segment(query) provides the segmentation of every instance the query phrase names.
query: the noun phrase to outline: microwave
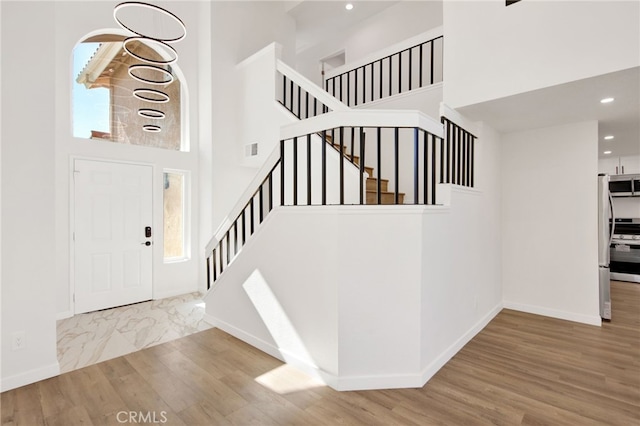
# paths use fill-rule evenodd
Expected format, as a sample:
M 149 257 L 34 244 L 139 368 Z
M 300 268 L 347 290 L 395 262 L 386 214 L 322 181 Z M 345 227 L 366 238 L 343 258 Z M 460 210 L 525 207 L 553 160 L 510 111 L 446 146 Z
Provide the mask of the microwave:
M 640 174 L 629 174 L 627 175 L 614 175 L 610 176 L 609 189 L 610 192 L 613 197 L 623 197 L 640 196 Z

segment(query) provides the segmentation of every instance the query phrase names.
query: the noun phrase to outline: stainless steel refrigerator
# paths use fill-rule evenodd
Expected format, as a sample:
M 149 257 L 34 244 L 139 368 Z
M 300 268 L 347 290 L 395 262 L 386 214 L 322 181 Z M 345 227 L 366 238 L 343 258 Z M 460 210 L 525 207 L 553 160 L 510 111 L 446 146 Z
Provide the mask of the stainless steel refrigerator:
M 610 247 L 615 224 L 615 217 L 612 199 L 609 189 L 609 175 L 600 174 L 598 177 L 598 251 L 599 273 L 599 289 L 600 315 L 602 319 L 611 320 L 610 274 Z

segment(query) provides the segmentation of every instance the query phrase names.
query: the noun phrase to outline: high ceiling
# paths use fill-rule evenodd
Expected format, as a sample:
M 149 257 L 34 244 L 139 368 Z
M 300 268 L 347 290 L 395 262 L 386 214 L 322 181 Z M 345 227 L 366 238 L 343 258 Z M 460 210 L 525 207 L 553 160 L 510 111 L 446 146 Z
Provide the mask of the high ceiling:
M 316 44 L 330 35 L 347 29 L 395 4 L 400 1 L 361 1 L 357 0 L 343 1 L 307 1 L 294 2 L 287 12 L 296 20 L 296 50 L 300 52 Z M 355 5 L 351 11 L 344 8 L 347 2 Z
M 559 125 L 565 123 L 593 120 L 599 121 L 599 157 L 607 157 L 604 151 L 611 151 L 611 156 L 640 155 L 640 67 L 634 68 L 546 88 L 462 108 L 460 112 L 475 120 L 483 119 L 498 131 L 505 133 L 526 129 Z M 606 97 L 616 98 L 613 103 L 601 104 L 600 100 Z M 614 140 L 603 140 L 606 135 L 614 135 Z
M 599 123 L 599 157 L 607 157 L 604 151 L 611 151 L 611 156 L 640 155 L 640 68 L 627 70 L 542 89 L 462 108 L 460 112 L 476 120 L 484 120 L 502 133 L 596 119 Z M 398 1 L 372 1 L 334 0 L 317 1 L 305 0 L 291 3 L 287 11 L 296 21 L 297 40 L 296 49 L 300 52 L 320 42 L 331 34 L 344 31 L 400 2 Z M 615 102 L 605 105 L 598 101 L 605 96 L 615 97 Z M 344 6 L 350 2 L 355 7 L 348 12 Z M 605 135 L 615 135 L 613 140 L 604 140 Z

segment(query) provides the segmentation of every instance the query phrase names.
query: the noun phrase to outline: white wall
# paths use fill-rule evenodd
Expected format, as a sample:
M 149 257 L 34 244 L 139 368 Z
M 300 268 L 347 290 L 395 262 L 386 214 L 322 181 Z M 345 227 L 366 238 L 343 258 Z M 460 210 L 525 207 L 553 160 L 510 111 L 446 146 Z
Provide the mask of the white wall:
M 71 124 L 72 53 L 75 45 L 89 34 L 98 30 L 112 31 L 117 33 L 120 29 L 113 19 L 113 8 L 117 2 L 55 2 L 54 24 L 56 29 L 54 40 L 55 87 L 56 125 L 55 131 L 56 193 L 56 303 L 60 318 L 72 315 L 73 274 L 70 265 L 73 261 L 70 238 L 72 225 L 70 218 L 72 214 L 70 168 L 74 158 L 106 159 L 113 161 L 130 161 L 153 165 L 154 238 L 155 242 L 153 255 L 154 299 L 196 291 L 203 278 L 201 239 L 199 222 L 200 212 L 210 217 L 211 212 L 201 211 L 199 205 L 199 176 L 198 171 L 200 143 L 199 132 L 200 73 L 199 66 L 200 55 L 198 33 L 202 14 L 208 10 L 208 4 L 201 2 L 167 2 L 162 5 L 177 15 L 184 21 L 189 31 L 187 37 L 175 45 L 180 56 L 176 68 L 183 74 L 179 77 L 187 84 L 182 89 L 187 96 L 183 107 L 186 113 L 184 125 L 188 126 L 186 142 L 190 148 L 189 152 L 179 152 L 99 141 L 73 138 Z M 189 236 L 191 258 L 184 262 L 165 264 L 163 260 L 162 240 L 163 236 L 162 197 L 163 183 L 162 172 L 166 168 L 190 171 L 191 187 L 189 217 L 191 226 Z M 43 62 L 42 67 L 52 67 Z M 205 140 L 204 144 L 210 144 L 210 140 Z
M 181 56 L 178 65 L 189 94 L 185 108 L 190 113 L 187 139 L 191 152 L 175 152 L 72 138 L 71 126 L 72 51 L 76 43 L 92 32 L 99 30 L 120 31 L 113 19 L 113 8 L 118 2 L 3 2 L 3 97 L 3 122 L 12 124 L 2 128 L 3 174 L 3 245 L 12 251 L 2 251 L 5 265 L 12 263 L 12 269 L 4 268 L 2 284 L 3 298 L 3 387 L 25 384 L 57 372 L 55 319 L 72 315 L 70 192 L 70 169 L 75 157 L 139 162 L 154 165 L 154 210 L 162 212 L 162 171 L 164 167 L 191 171 L 191 258 L 183 263 L 163 264 L 161 244 L 154 250 L 154 298 L 196 291 L 204 273 L 199 228 L 200 214 L 208 215 L 207 223 L 211 223 L 210 210 L 198 208 L 199 129 L 206 129 L 209 119 L 198 125 L 200 71 L 199 67 L 200 49 L 210 43 L 209 39 L 199 40 L 199 26 L 209 26 L 209 4 L 201 2 L 169 2 L 162 4 L 183 19 L 190 31 L 186 39 L 175 46 Z M 28 349 L 5 356 L 11 333 L 17 330 L 26 330 Z M 156 242 L 162 240 L 162 215 L 155 214 L 154 221 Z M 10 44 L 6 40 L 22 40 Z M 24 99 L 38 99 L 33 102 Z
M 273 355 L 322 378 L 328 385 L 341 390 L 410 387 L 419 387 L 498 313 L 501 307 L 499 240 L 496 221 L 485 225 L 483 218 L 499 210 L 499 203 L 477 190 L 444 185 L 440 189 L 447 194 L 443 202 L 451 201 L 451 206 L 376 206 L 280 207 L 270 214 L 236 259 L 229 265 L 206 298 L 208 320 L 221 329 Z M 262 305 L 267 298 L 254 296 L 273 293 L 273 302 L 266 307 Z
M 210 56 L 215 59 L 212 64 L 212 101 L 213 179 L 212 189 L 213 195 L 213 216 L 212 221 L 214 230 L 228 213 L 253 177 L 257 170 L 257 164 L 250 167 L 243 166 L 244 159 L 241 147 L 244 143 L 242 114 L 243 102 L 242 81 L 236 65 L 272 42 L 276 42 L 282 45 L 283 60 L 291 59 L 294 48 L 295 36 L 295 25 L 292 18 L 285 13 L 286 2 L 252 1 L 245 2 L 225 1 L 211 3 L 211 28 L 212 46 Z
M 453 108 L 459 107 L 638 66 L 640 62 L 640 3 L 633 1 L 562 1 L 526 0 L 505 8 L 505 1 L 444 1 L 445 52 L 445 101 Z
M 511 133 L 503 136 L 502 153 L 502 204 L 503 286 L 505 307 L 548 316 L 592 324 L 600 324 L 598 301 L 597 228 L 597 155 L 598 129 L 596 122 L 583 122 L 561 126 Z
M 53 282 L 56 269 L 55 259 L 54 162 L 55 146 L 53 132 L 55 124 L 55 106 L 52 88 L 55 84 L 55 73 L 47 69 L 56 61 L 52 35 L 57 31 L 53 19 L 55 5 L 49 2 L 29 2 L 25 3 L 1 2 L 2 18 L 0 27 L 2 32 L 2 175 L 2 284 L 1 387 L 2 391 L 58 374 L 59 369 L 56 356 L 55 289 Z M 25 349 L 12 352 L 12 335 L 17 332 L 25 332 Z
M 325 58 L 342 50 L 345 50 L 345 58 L 347 63 L 357 60 L 383 48 L 442 25 L 442 1 L 402 1 L 342 32 L 332 32 L 320 43 L 297 54 L 295 67 L 298 71 L 317 84 L 321 86 L 320 61 Z

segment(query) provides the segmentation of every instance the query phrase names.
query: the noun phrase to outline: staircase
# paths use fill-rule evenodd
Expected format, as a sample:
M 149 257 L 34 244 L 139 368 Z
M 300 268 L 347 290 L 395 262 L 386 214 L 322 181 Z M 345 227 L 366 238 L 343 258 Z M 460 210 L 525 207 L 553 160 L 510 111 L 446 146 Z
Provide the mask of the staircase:
M 334 388 L 344 390 L 398 387 L 419 387 L 483 325 L 478 319 L 478 295 L 473 292 L 479 265 L 462 268 L 450 260 L 460 256 L 471 259 L 484 251 L 484 241 L 475 232 L 482 216 L 481 204 L 474 187 L 474 146 L 476 137 L 459 124 L 474 128 L 464 117 L 440 104 L 439 122 L 418 111 L 352 109 L 283 63 L 277 54 L 249 58 L 251 78 L 274 72 L 253 86 L 260 95 L 249 89 L 253 110 L 243 116 L 247 128 L 254 130 L 250 140 L 258 140 L 257 131 L 269 130 L 268 139 L 280 142 L 261 152 L 271 152 L 256 176 L 205 249 L 207 279 L 206 314 L 210 323 L 255 347 L 316 376 Z M 396 92 L 380 80 L 379 91 L 364 89 L 374 80 L 374 67 L 382 61 L 366 64 L 333 80 L 332 91 L 337 87 L 343 97 L 342 80 L 363 81 L 363 89 L 356 89 L 350 102 L 347 82 L 346 103 L 366 103 L 404 91 L 399 75 Z M 440 36 L 400 51 L 396 59 L 432 57 Z M 455 330 L 442 334 L 442 318 Z M 416 80 L 421 88 L 428 77 L 421 72 Z M 443 243 L 451 240 L 452 231 L 456 231 L 456 245 Z M 269 120 L 255 114 L 266 109 Z M 433 65 L 427 81 L 434 83 Z M 414 89 L 409 76 L 408 90 Z
M 207 288 L 212 288 L 274 208 L 281 206 L 380 205 L 436 205 L 436 184 L 449 183 L 473 187 L 474 136 L 455 123 L 458 118 L 453 111 L 446 110 L 454 119 L 442 117 L 440 123 L 417 111 L 385 110 L 353 110 L 276 58 L 275 83 L 276 101 L 290 113 L 291 124 L 280 127 L 280 147 L 274 150 L 254 179 L 251 189 L 229 214 L 229 219 L 220 226 L 206 248 Z M 409 194 L 399 191 L 400 186 L 412 190 Z M 384 170 L 392 176 L 380 176 L 380 170 Z
M 396 200 L 394 192 L 389 192 L 388 189 L 389 180 L 376 177 L 374 177 L 374 168 L 365 165 L 364 169 L 368 177 L 366 179 L 366 194 L 365 203 L 374 205 L 379 204 L 385 205 L 404 204 L 405 193 L 399 192 L 398 195 L 398 200 Z M 343 146 L 342 150 L 344 157 L 358 167 L 360 163 L 360 157 L 352 154 L 349 154 L 347 146 Z M 339 144 L 331 143 L 331 136 L 327 136 L 327 139 L 333 148 L 340 152 L 341 148 Z M 378 185 L 380 185 L 380 193 L 378 196 Z

